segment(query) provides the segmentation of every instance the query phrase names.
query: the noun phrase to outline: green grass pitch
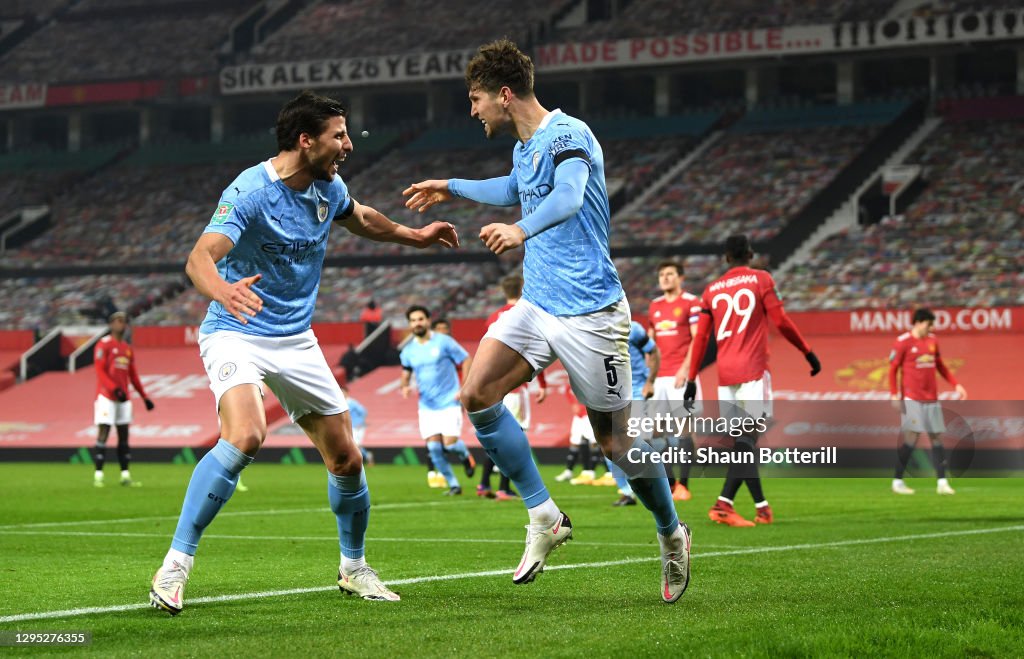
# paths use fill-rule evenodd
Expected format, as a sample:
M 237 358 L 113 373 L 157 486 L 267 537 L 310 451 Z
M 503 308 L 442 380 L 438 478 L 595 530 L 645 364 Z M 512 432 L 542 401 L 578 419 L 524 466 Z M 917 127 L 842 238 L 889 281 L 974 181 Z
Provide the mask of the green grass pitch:
M 111 468 L 106 489 L 93 488 L 90 467 L 52 464 L 0 464 L 0 631 L 91 631 L 94 639 L 88 648 L 0 648 L 1 653 L 190 656 L 496 656 L 1020 656 L 1024 651 L 1024 489 L 1016 479 L 954 479 L 955 497 L 937 497 L 933 479 L 909 479 L 916 496 L 893 496 L 887 479 L 771 479 L 764 484 L 778 521 L 772 526 L 737 530 L 712 524 L 705 515 L 722 483 L 711 479 L 693 481 L 694 500 L 676 506 L 693 531 L 692 581 L 689 590 L 676 605 L 663 605 L 658 596 L 659 565 L 652 520 L 644 508 L 613 509 L 614 489 L 553 483 L 554 467 L 543 468 L 555 500 L 573 519 L 575 540 L 552 554 L 547 570 L 533 585 L 513 586 L 510 575 L 521 555 L 526 517 L 520 503 L 477 499 L 471 492 L 454 500 L 426 487 L 422 468 L 377 465 L 367 471 L 373 500 L 366 558 L 403 597 L 400 603 L 369 602 L 342 595 L 333 584 L 339 556 L 334 516 L 328 511 L 323 467 L 256 464 L 244 473 L 249 492 L 236 494 L 205 535 L 185 596 L 186 610 L 175 618 L 146 606 L 149 581 L 167 549 L 191 467 L 139 464 L 132 469 L 143 488 L 120 488 Z M 748 492 L 737 497 L 740 513 L 754 515 Z

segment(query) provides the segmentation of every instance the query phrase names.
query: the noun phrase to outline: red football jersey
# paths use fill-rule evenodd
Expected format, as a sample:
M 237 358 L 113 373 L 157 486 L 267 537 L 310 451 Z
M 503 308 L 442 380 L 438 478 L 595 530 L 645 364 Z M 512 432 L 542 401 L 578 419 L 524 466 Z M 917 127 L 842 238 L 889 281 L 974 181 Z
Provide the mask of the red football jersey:
M 921 402 L 937 402 L 937 384 L 936 373 L 937 369 L 955 387 L 957 383 L 942 360 L 936 338 L 931 334 L 919 339 L 908 332 L 901 335 L 896 339 L 889 357 L 890 365 L 890 388 L 892 396 L 902 394 L 903 398 Z M 896 371 L 902 371 L 902 393 L 897 381 Z
M 664 295 L 653 300 L 649 307 L 649 325 L 652 329 L 655 342 L 662 357 L 657 377 L 675 376 L 682 364 L 692 341 L 692 334 L 690 326 L 697 323 L 700 311 L 700 299 L 690 293 L 684 292 L 673 301 L 668 301 Z
M 514 303 L 506 303 L 503 307 L 492 313 L 487 319 L 485 327 L 485 331 L 499 319 L 502 314 L 511 309 L 514 305 Z M 539 387 L 543 389 L 547 388 L 546 378 L 545 377 L 543 371 L 541 371 L 536 378 Z M 519 391 L 525 388 L 527 386 L 523 385 L 513 391 Z
M 129 380 L 143 398 L 147 397 L 137 374 L 134 361 L 134 351 L 126 342 L 116 340 L 110 334 L 99 340 L 94 349 L 94 364 L 97 375 L 97 394 L 116 401 L 113 391 L 118 387 L 129 394 Z
M 711 314 L 717 346 L 717 365 L 720 386 L 736 385 L 760 379 L 768 369 L 769 351 L 767 346 L 769 325 L 767 315 L 769 307 L 782 305 L 769 272 L 744 266 L 729 269 L 724 275 L 707 286 L 701 298 L 701 310 Z

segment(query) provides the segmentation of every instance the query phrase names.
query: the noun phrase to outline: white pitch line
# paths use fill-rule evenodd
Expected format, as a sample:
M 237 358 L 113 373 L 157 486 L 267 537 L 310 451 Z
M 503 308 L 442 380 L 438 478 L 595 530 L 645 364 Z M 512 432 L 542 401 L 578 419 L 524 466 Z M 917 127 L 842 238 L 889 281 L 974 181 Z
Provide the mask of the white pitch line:
M 758 547 L 694 554 L 693 558 L 708 558 L 751 554 L 840 547 L 882 543 L 1017 531 L 1024 531 L 1024 524 L 1003 527 L 860 539 L 778 546 Z M 149 604 L 134 604 L 91 607 L 11 615 L 0 617 L 0 624 L 30 620 L 67 618 L 99 613 L 110 613 L 149 608 Z M 189 605 L 285 596 L 333 590 L 336 586 L 313 587 L 202 597 L 189 600 Z M 462 579 L 510 575 L 510 569 L 499 569 L 486 571 L 427 576 L 393 580 L 384 582 L 393 586 Z M 545 566 L 545 571 L 568 570 L 573 569 L 611 567 L 659 560 L 657 556 L 596 562 Z
M 166 515 L 130 518 L 112 518 L 108 519 L 31 523 L 0 525 L 0 531 L 8 529 L 40 528 L 90 525 L 157 521 L 178 520 L 179 515 Z M 262 516 L 311 513 L 330 513 L 330 507 L 317 507 L 315 508 L 278 509 L 239 511 L 224 511 L 218 513 L 217 518 L 239 516 Z M 432 501 L 373 504 L 371 510 L 375 511 L 400 509 L 429 506 L 449 506 L 472 501 L 468 499 L 461 501 Z
M 17 535 L 32 536 L 110 537 L 151 538 L 168 538 L 168 533 L 111 532 L 28 530 L 0 531 L 0 537 Z M 423 538 L 401 537 L 367 537 L 365 542 L 392 542 L 498 544 L 523 544 L 523 539 L 465 538 L 447 538 L 437 537 Z M 208 540 L 280 541 L 338 542 L 337 536 L 277 536 L 204 534 L 203 539 Z M 573 545 L 604 547 L 626 547 L 649 548 L 657 547 L 656 541 L 645 543 L 586 541 L 574 541 Z M 703 547 L 727 548 L 735 548 L 739 545 L 702 544 Z

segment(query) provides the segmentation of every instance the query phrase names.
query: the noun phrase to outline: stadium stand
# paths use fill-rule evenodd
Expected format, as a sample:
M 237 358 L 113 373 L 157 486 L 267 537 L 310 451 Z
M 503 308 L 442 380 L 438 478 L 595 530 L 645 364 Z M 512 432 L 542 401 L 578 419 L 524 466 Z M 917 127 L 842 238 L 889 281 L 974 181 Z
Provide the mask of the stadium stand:
M 136 2 L 129 0 L 93 0 L 78 3 L 31 35 L 0 59 L 0 65 L 8 81 L 44 82 L 93 81 L 132 78 L 186 76 L 213 73 L 218 67 L 216 52 L 227 42 L 228 30 L 233 21 L 256 4 L 259 0 L 229 0 L 215 4 L 162 0 L 158 2 Z
M 1021 238 L 1024 233 L 1020 188 L 1024 170 L 1024 123 L 1017 121 L 974 121 L 946 123 L 907 160 L 924 166 L 929 186 L 903 217 L 895 217 L 866 228 L 852 228 L 831 237 L 818 247 L 811 259 L 793 269 L 782 282 L 790 309 L 907 308 L 917 306 L 986 306 L 1024 303 L 1024 243 Z
M 370 299 L 381 301 L 384 318 L 401 325 L 405 324 L 404 312 L 411 304 L 422 304 L 431 308 L 436 316 L 446 313 L 461 300 L 474 294 L 494 279 L 499 271 L 497 264 L 447 263 L 441 264 L 398 266 L 325 268 L 321 282 L 314 322 L 336 322 L 357 321 L 363 308 Z M 149 310 L 137 319 L 137 324 L 163 326 L 198 325 L 205 316 L 209 302 L 190 286 L 184 293 Z
M 894 4 L 896 0 L 823 0 L 811 1 L 791 0 L 767 4 L 758 0 L 737 0 L 729 2 L 701 2 L 697 0 L 637 0 L 626 4 L 620 14 L 606 20 L 595 21 L 557 37 L 585 41 L 614 38 L 663 36 L 693 32 L 710 32 L 807 24 L 828 24 L 837 20 L 850 21 L 882 18 Z
M 0 279 L 0 298 L 5 301 L 0 307 L 0 329 L 35 329 L 46 331 L 58 325 L 91 325 L 104 324 L 108 314 L 118 309 L 127 311 L 134 315 L 183 289 L 185 285 L 184 274 L 122 275 L 106 274 L 71 277 L 23 277 L 11 279 Z
M 499 33 L 527 43 L 532 32 L 553 16 L 567 1 L 545 2 L 534 0 L 490 3 L 485 8 L 469 0 L 456 0 L 440 3 L 427 0 L 330 0 L 312 5 L 254 49 L 248 59 L 263 62 L 307 60 L 340 57 L 382 55 L 410 52 L 424 52 L 475 47 Z M 424 29 L 424 18 L 429 16 L 430 29 Z

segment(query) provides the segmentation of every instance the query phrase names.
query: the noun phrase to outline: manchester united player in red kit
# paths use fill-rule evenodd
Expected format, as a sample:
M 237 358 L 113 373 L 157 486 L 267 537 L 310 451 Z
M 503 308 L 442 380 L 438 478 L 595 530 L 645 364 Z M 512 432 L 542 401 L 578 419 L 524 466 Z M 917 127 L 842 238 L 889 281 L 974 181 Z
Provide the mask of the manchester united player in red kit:
M 667 401 L 656 408 L 660 412 L 668 412 L 680 417 L 687 416 L 683 405 L 684 383 L 676 384 L 676 376 L 679 371 L 688 372 L 690 349 L 700 313 L 700 301 L 698 297 L 683 290 L 684 272 L 681 264 L 674 261 L 665 261 L 658 266 L 658 282 L 662 295 L 652 301 L 649 306 L 649 333 L 654 340 L 660 353 L 660 364 L 652 392 L 645 391 L 645 396 L 656 401 Z M 691 496 L 688 487 L 689 464 L 680 464 L 680 477 L 677 483 L 674 478 L 671 464 L 665 464 L 666 470 L 674 500 L 689 500 Z M 692 435 L 687 434 L 679 438 L 681 448 L 692 453 L 693 449 Z M 701 399 L 699 379 L 696 383 L 697 397 Z M 675 441 L 675 438 L 665 438 L 660 441 Z
M 147 410 L 153 410 L 155 405 L 147 396 L 136 372 L 133 349 L 124 340 L 128 317 L 126 313 L 118 311 L 109 316 L 109 334 L 98 341 L 94 350 L 94 361 L 97 377 L 97 396 L 94 406 L 94 417 L 98 430 L 94 454 L 95 473 L 94 485 L 102 488 L 106 445 L 111 426 L 116 424 L 118 437 L 118 457 L 121 469 L 121 484 L 127 486 L 139 486 L 130 478 L 129 467 L 130 457 L 128 441 L 129 437 L 129 425 L 132 419 L 132 404 L 129 399 L 129 380 L 143 399 Z
M 718 397 L 722 404 L 722 414 L 770 418 L 772 397 L 767 344 L 769 319 L 789 342 L 802 352 L 810 365 L 812 377 L 821 371 L 820 362 L 784 310 L 772 277 L 768 272 L 747 266 L 754 255 L 746 235 L 732 235 L 725 241 L 725 256 L 730 269 L 706 288 L 701 298 L 701 314 L 688 371 L 685 398 L 689 404 L 696 396 L 695 378 L 702 362 L 710 333 L 714 327 L 718 349 L 717 362 L 719 378 Z M 709 513 L 711 520 L 733 526 L 754 526 L 734 510 L 733 501 L 742 483 L 746 482 L 755 502 L 757 523 L 772 523 L 773 514 L 764 495 L 755 459 L 749 464 L 731 463 L 721 494 Z M 753 453 L 757 434 L 736 438 L 736 450 Z
M 921 432 L 928 433 L 932 446 L 933 462 L 938 476 L 937 493 L 941 495 L 951 495 L 955 493 L 945 476 L 945 455 L 941 437 L 945 429 L 942 410 L 937 400 L 937 371 L 954 387 L 960 399 L 967 399 L 967 391 L 958 382 L 942 360 L 937 341 L 931 330 L 936 316 L 928 309 L 919 309 L 914 312 L 912 330 L 898 336 L 889 356 L 889 375 L 891 398 L 895 407 L 902 412 L 901 426 L 903 431 L 903 440 L 899 448 L 895 477 L 892 484 L 893 493 L 909 495 L 915 492 L 903 482 L 903 474 Z M 898 377 L 902 371 L 902 384 Z

